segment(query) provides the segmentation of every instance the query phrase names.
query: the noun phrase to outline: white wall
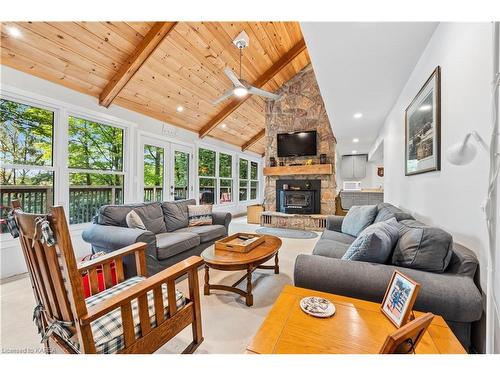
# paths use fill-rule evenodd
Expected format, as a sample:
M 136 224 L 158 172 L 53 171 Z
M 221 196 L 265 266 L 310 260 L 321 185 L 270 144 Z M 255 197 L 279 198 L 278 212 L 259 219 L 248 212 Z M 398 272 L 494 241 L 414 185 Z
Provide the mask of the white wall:
M 130 138 L 124 149 L 125 159 L 130 158 L 130 180 L 125 182 L 132 192 L 124 196 L 127 201 L 140 201 L 143 194 L 138 191 L 139 181 L 137 172 L 138 157 L 137 159 L 139 134 L 148 134 L 157 139 L 195 146 L 195 151 L 197 146 L 202 146 L 230 153 L 235 157 L 240 156 L 260 163 L 260 173 L 262 182 L 262 157 L 252 152 L 241 152 L 240 148 L 211 138 L 199 139 L 197 134 L 165 123 L 147 116 L 113 105 L 109 109 L 99 106 L 96 98 L 68 89 L 64 87 L 13 69 L 0 64 L 0 95 L 10 97 L 21 98 L 25 100 L 43 103 L 48 106 L 75 112 L 105 121 L 107 120 L 128 126 Z M 26 272 L 26 268 L 18 240 L 12 240 L 9 234 L 0 235 L 0 279 L 21 273 Z M 81 256 L 90 252 L 90 246 L 81 239 L 81 233 L 85 225 L 72 226 L 71 234 L 74 244 L 76 255 Z M 259 199 L 255 201 L 227 204 L 214 207 L 214 210 L 230 212 L 236 214 L 246 212 L 246 205 L 256 203 L 263 196 L 262 189 L 264 183 L 260 183 Z M 237 199 L 237 188 L 236 181 L 233 190 L 235 199 Z M 56 205 L 65 203 L 56 197 Z M 65 169 L 67 165 L 61 165 L 57 168 Z
M 386 119 L 380 134 L 384 144 L 385 186 L 385 200 L 412 212 L 416 218 L 444 229 L 452 233 L 454 240 L 472 249 L 477 255 L 481 264 L 480 277 L 482 288 L 486 292 L 486 271 L 488 244 L 487 231 L 481 205 L 486 196 L 489 165 L 488 153 L 480 150 L 472 163 L 465 166 L 455 166 L 450 164 L 444 156 L 447 149 L 453 144 L 462 140 L 466 133 L 476 130 L 488 143 L 491 131 L 491 107 L 490 84 L 492 80 L 492 26 L 488 23 L 444 23 L 439 25 L 406 84 L 393 108 Z M 441 66 L 441 140 L 442 146 L 441 171 L 406 177 L 404 173 L 405 169 L 404 122 L 404 111 L 437 65 Z M 500 337 L 500 332 L 496 332 L 497 341 Z M 497 295 L 500 287 L 496 284 Z

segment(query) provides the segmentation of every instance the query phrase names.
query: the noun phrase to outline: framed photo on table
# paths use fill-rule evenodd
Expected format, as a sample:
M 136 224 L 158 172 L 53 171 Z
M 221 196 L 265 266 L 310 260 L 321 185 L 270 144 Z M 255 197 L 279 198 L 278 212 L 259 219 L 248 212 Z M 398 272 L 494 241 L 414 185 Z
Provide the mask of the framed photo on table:
M 396 327 L 400 327 L 407 323 L 420 288 L 420 284 L 414 281 L 396 270 L 393 274 L 381 305 L 381 310 Z
M 440 170 L 441 156 L 441 111 L 440 88 L 440 67 L 438 66 L 433 72 L 407 108 L 405 112 L 405 175 L 408 176 L 428 172 Z

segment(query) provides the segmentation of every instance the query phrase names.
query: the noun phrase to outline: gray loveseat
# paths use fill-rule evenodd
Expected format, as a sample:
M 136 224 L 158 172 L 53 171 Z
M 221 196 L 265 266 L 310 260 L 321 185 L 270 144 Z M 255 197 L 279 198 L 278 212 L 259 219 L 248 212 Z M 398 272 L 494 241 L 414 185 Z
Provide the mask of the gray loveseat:
M 414 307 L 416 310 L 432 312 L 442 316 L 466 349 L 470 351 L 471 335 L 471 323 L 480 319 L 483 311 L 481 293 L 473 280 L 478 266 L 478 261 L 473 251 L 453 242 L 451 262 L 443 273 L 437 273 L 402 267 L 397 267 L 391 264 L 379 264 L 356 261 L 342 260 L 341 258 L 355 238 L 341 232 L 343 216 L 330 216 L 327 220 L 327 227 L 314 249 L 312 255 L 299 255 L 295 262 L 294 281 L 297 286 L 377 302 L 381 302 L 393 272 L 396 268 L 422 285 Z M 387 203 L 378 204 L 378 212 L 375 222 L 395 217 L 399 221 L 413 218 L 410 215 Z
M 223 212 L 213 212 L 213 225 L 188 227 L 188 205 L 195 205 L 196 201 L 192 199 L 169 202 L 160 202 L 102 206 L 93 220 L 93 224 L 83 232 L 82 236 L 85 241 L 91 244 L 93 252 L 101 251 L 110 252 L 137 242 L 143 242 L 147 243 L 146 259 L 148 274 L 152 275 L 168 267 L 193 255 L 200 255 L 203 250 L 219 239 L 227 236 L 229 225 L 231 221 L 231 214 Z M 141 218 L 147 230 L 127 228 L 126 216 L 131 210 L 135 210 Z M 135 261 L 130 257 L 124 261 L 125 275 L 129 277 L 136 274 Z

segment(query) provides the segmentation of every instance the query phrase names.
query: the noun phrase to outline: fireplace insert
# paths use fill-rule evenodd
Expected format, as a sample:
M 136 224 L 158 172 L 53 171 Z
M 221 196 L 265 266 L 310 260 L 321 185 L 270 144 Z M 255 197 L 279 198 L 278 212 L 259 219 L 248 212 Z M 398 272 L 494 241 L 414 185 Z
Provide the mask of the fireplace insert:
M 320 198 L 321 180 L 278 180 L 276 184 L 276 209 L 280 212 L 294 214 L 320 214 Z

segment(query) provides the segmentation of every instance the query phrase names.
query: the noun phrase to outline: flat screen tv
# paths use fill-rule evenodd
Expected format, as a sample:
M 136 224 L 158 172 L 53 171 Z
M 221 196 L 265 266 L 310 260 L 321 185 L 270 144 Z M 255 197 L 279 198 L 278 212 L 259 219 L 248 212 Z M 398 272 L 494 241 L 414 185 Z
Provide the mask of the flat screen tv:
M 317 131 L 302 131 L 304 132 L 284 133 L 277 134 L 277 153 L 278 157 L 305 156 L 312 156 L 317 154 Z

